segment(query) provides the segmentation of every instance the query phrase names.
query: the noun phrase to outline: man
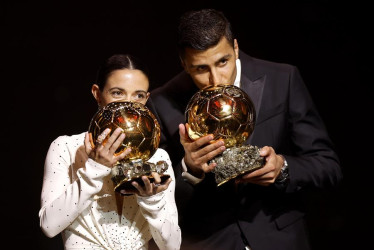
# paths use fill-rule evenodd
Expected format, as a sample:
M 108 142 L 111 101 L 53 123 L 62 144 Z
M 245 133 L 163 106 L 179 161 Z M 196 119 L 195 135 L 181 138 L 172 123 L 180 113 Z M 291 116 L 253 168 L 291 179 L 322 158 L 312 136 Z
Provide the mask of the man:
M 165 148 L 170 155 L 176 175 L 176 198 L 182 235 L 182 249 L 258 249 L 262 250 L 285 249 L 290 250 L 310 249 L 307 232 L 304 226 L 305 209 L 302 200 L 304 192 L 312 188 L 319 189 L 334 187 L 341 181 L 342 175 L 338 158 L 334 151 L 323 123 L 296 67 L 290 65 L 270 62 L 253 58 L 239 50 L 238 42 L 233 36 L 229 22 L 221 12 L 209 9 L 198 11 L 188 12 L 181 17 L 178 29 L 178 45 L 180 58 L 184 70 L 164 85 L 151 92 L 151 97 L 159 117 L 162 129 L 161 146 Z M 264 167 L 217 187 L 212 171 L 216 165 L 209 161 L 226 149 L 222 142 L 208 143 L 213 139 L 208 135 L 193 142 L 187 135 L 184 113 L 188 102 L 194 93 L 207 85 L 234 84 L 244 90 L 252 99 L 257 114 L 255 128 L 247 143 L 261 147 L 261 154 L 266 160 Z

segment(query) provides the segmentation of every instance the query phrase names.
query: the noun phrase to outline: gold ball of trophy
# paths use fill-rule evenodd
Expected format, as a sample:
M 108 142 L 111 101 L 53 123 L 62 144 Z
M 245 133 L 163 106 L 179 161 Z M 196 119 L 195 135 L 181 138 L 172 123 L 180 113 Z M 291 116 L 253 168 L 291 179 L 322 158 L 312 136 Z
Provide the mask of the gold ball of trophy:
M 93 116 L 89 125 L 88 132 L 92 134 L 92 143 L 95 145 L 98 138 L 106 128 L 110 128 L 110 133 L 101 141 L 104 145 L 115 129 L 121 127 L 126 136 L 123 142 L 116 151 L 115 154 L 120 154 L 127 148 L 131 148 L 131 152 L 123 159 L 116 164 L 112 169 L 112 179 L 115 185 L 115 192 L 124 189 L 134 189 L 130 182 L 135 180 L 143 184 L 140 176 L 147 175 L 153 182 L 152 172 L 156 172 L 160 174 L 163 180 L 170 176 L 162 174 L 168 168 L 167 163 L 163 161 L 157 162 L 156 164 L 147 162 L 153 155 L 156 151 L 159 145 L 160 139 L 160 126 L 154 114 L 143 104 L 135 102 L 112 102 L 98 110 Z
M 220 85 L 216 86 L 209 86 L 197 92 L 190 100 L 185 113 L 189 125 L 188 130 L 189 137 L 194 140 L 209 134 L 213 134 L 214 138 L 213 140 L 223 139 L 226 147 L 238 146 L 244 143 L 253 131 L 255 122 L 255 111 L 253 103 L 246 93 L 239 88 L 233 85 Z
M 216 157 L 211 161 L 218 163 L 214 171 L 216 180 L 218 186 L 238 176 L 262 167 L 263 163 L 263 158 L 259 156 L 259 151 L 258 147 L 249 145 L 243 145 L 253 132 L 256 119 L 256 114 L 254 106 L 249 96 L 241 89 L 233 85 L 218 85 L 216 86 L 209 86 L 200 90 L 192 96 L 187 106 L 185 113 L 185 118 L 188 124 L 187 129 L 188 136 L 194 141 L 201 137 L 210 134 L 214 136 L 213 142 L 220 139 L 224 141 L 226 148 L 222 155 Z

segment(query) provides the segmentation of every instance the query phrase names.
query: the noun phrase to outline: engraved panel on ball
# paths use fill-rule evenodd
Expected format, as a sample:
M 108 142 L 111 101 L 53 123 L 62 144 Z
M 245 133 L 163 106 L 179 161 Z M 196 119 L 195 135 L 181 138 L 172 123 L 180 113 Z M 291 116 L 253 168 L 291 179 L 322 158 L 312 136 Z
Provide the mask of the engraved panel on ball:
M 126 136 L 123 142 L 115 152 L 115 155 L 119 155 L 127 148 L 131 148 L 131 152 L 122 160 L 117 163 L 112 169 L 112 178 L 116 191 L 123 189 L 134 189 L 130 181 L 137 181 L 142 184 L 141 176 L 146 175 L 152 181 L 154 181 L 151 172 L 158 172 L 161 176 L 162 180 L 166 180 L 169 176 L 163 174 L 168 167 L 167 163 L 163 161 L 155 163 L 146 162 L 151 158 L 158 148 L 160 139 L 160 127 L 158 122 L 153 113 L 143 104 L 134 102 L 112 102 L 98 110 L 91 120 L 88 131 L 92 134 L 93 143 L 96 144 L 97 137 L 107 128 L 111 129 L 110 134 L 102 141 L 103 146 L 114 131 L 118 127 L 122 128 Z
M 252 133 L 254 129 L 256 114 L 253 103 L 247 94 L 239 88 L 233 85 L 219 85 L 217 86 L 209 86 L 199 91 L 190 99 L 185 112 L 186 122 L 188 123 L 187 132 L 189 137 L 194 140 L 209 134 L 213 134 L 214 138 L 212 142 L 221 139 L 223 140 L 227 149 L 223 153 L 211 160 L 218 164 L 214 171 L 217 184 L 220 185 L 240 175 L 259 168 L 263 166 L 263 158 L 259 156 L 259 151 L 258 147 L 250 145 L 243 145 Z

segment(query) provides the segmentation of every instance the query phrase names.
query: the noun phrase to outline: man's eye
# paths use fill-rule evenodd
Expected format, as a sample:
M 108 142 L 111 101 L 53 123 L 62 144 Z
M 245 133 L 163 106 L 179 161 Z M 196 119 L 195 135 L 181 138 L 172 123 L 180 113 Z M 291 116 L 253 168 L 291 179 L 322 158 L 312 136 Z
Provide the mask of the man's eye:
M 223 59 L 219 61 L 219 64 L 222 66 L 227 64 L 228 60 L 227 59 Z
M 199 66 L 195 69 L 199 72 L 202 72 L 206 70 L 208 68 L 205 66 Z

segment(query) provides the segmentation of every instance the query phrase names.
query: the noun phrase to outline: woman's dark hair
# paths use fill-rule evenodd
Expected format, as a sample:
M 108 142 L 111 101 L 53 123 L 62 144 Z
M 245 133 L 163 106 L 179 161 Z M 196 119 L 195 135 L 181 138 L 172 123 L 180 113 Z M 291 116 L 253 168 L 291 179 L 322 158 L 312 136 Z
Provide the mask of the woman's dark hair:
M 122 69 L 126 69 L 139 70 L 143 72 L 149 80 L 149 72 L 147 66 L 134 56 L 127 54 L 115 54 L 106 59 L 100 67 L 97 73 L 96 83 L 99 87 L 100 90 L 103 90 L 105 84 L 109 76 L 113 71 Z
M 229 43 L 234 47 L 234 39 L 232 30 L 230 22 L 227 19 L 222 12 L 212 9 L 203 9 L 196 11 L 191 11 L 187 12 L 181 16 L 179 23 L 177 35 L 177 44 L 179 55 L 183 58 L 184 56 L 185 48 L 192 48 L 198 50 L 206 50 L 213 46 L 217 45 L 222 38 L 222 37 L 226 37 Z

